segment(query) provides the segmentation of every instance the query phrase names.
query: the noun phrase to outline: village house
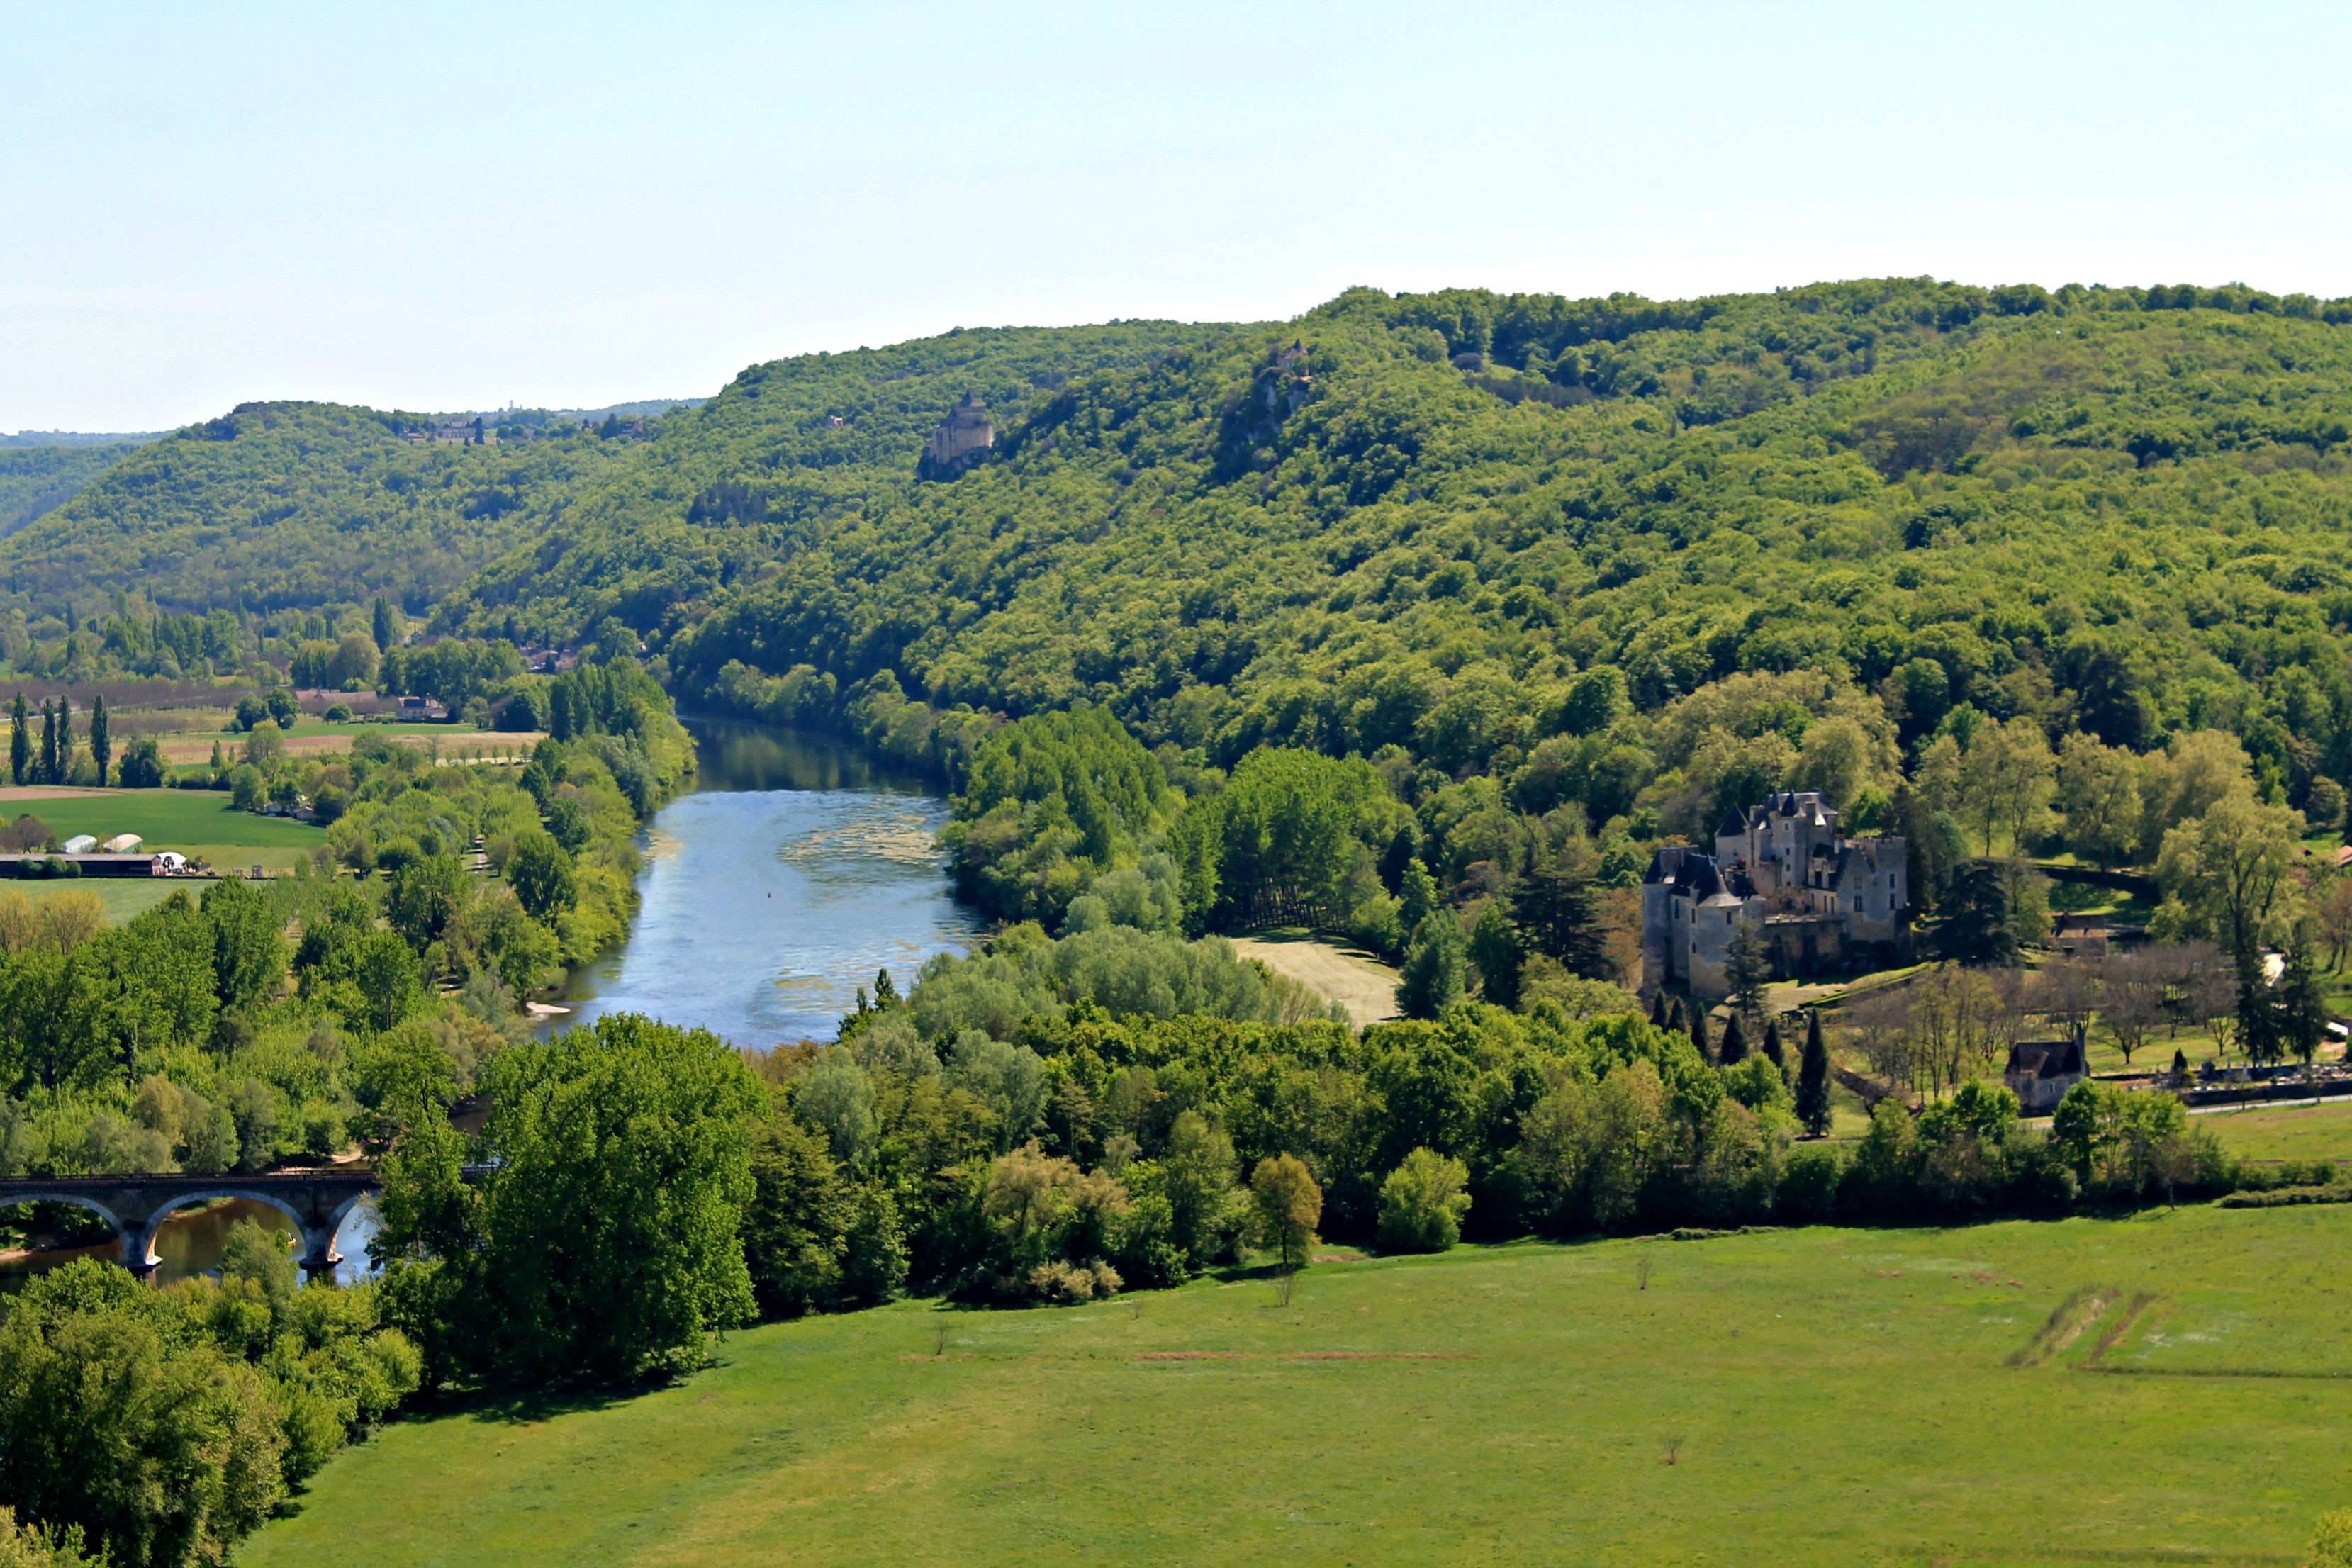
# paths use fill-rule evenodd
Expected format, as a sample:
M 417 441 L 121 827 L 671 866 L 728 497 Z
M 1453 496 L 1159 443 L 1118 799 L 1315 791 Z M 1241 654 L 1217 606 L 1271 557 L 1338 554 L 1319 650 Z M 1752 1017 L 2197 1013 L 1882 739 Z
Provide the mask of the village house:
M 2002 1081 L 2018 1099 L 2021 1111 L 2029 1116 L 2051 1113 L 2070 1088 L 2088 1077 L 2084 1042 L 2079 1033 L 2064 1039 L 2019 1042 L 2011 1047 Z
M 1911 944 L 1906 840 L 1896 836 L 1846 837 L 1839 828 L 1839 812 L 1819 792 L 1781 792 L 1754 808 L 1733 806 L 1717 829 L 1712 855 L 1694 847 L 1670 846 L 1656 851 L 1643 886 L 1643 991 L 1680 984 L 1695 996 L 1717 997 L 1729 993 L 1726 969 L 1732 942 L 1743 926 L 1763 938 L 1775 974 L 1788 978 L 1850 972 L 1906 961 Z

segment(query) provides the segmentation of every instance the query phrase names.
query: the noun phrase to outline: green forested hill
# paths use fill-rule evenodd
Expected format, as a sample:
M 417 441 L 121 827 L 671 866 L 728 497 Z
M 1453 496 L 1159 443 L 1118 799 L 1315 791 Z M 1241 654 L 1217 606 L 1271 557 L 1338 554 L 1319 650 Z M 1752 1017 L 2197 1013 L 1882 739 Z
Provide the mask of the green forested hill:
M 1219 331 L 1156 358 L 1032 391 L 986 464 L 951 483 L 910 483 L 914 443 L 956 383 L 904 409 L 894 431 L 722 440 L 775 385 L 777 366 L 746 375 L 707 409 L 700 440 L 656 443 L 619 489 L 573 503 L 564 534 L 497 566 L 444 610 L 444 625 L 493 626 L 512 614 L 578 630 L 614 613 L 647 635 L 687 695 L 806 719 L 881 669 L 929 702 L 1021 711 L 1085 700 L 1110 705 L 1151 741 L 1202 746 L 1223 761 L 1270 740 L 1370 753 L 1394 742 L 1447 771 L 1508 771 L 1548 735 L 1591 726 L 1564 709 L 1575 673 L 1609 665 L 1647 712 L 1737 673 L 1808 670 L 1873 689 L 1906 739 L 1960 704 L 2141 747 L 2180 726 L 2234 726 L 2289 771 L 2346 770 L 2352 695 L 2345 681 L 2352 350 L 2346 307 L 2235 290 L 1990 290 L 1898 279 L 1681 303 L 1355 290 L 1289 324 Z M 1673 737 L 1643 736 L 1648 771 L 1685 763 Z M 951 338 L 884 353 L 937 353 Z M 799 361 L 787 384 L 825 373 Z
M 707 405 L 655 421 L 646 438 L 574 437 L 524 447 L 407 447 L 393 433 L 404 416 L 309 405 L 257 405 L 144 448 L 0 548 L 0 567 L 37 612 L 69 593 L 135 582 L 164 605 L 303 604 L 390 589 L 444 631 L 578 641 L 617 617 L 688 700 L 804 722 L 840 721 L 862 695 L 908 693 L 917 748 L 930 710 L 1106 704 L 1142 734 L 1226 763 L 1265 742 L 1374 754 L 1393 744 L 1444 773 L 1514 778 L 1522 806 L 1582 798 L 1597 825 L 1656 778 L 1721 771 L 1696 754 L 1722 737 L 1796 746 L 1812 717 L 1857 712 L 1890 784 L 1893 752 L 1960 710 L 2143 749 L 2184 728 L 2232 728 L 2291 789 L 2352 772 L 2352 306 L 2238 289 L 1990 289 L 1898 279 L 1687 301 L 1353 290 L 1288 324 L 986 330 L 751 367 Z M 915 461 L 929 426 L 968 391 L 992 405 L 1000 437 L 987 461 L 953 481 L 919 482 Z
M 64 502 L 135 448 L 129 443 L 79 445 L 0 447 L 0 537 L 12 532 Z
M 1000 422 L 1080 377 L 1132 369 L 1227 330 L 1165 322 L 1120 322 L 1086 328 L 966 330 L 879 350 L 804 356 L 752 366 L 700 409 L 670 415 L 625 470 L 597 485 L 578 487 L 545 510 L 549 524 L 530 543 L 488 571 L 442 616 L 442 624 L 502 626 L 510 615 L 551 639 L 582 633 L 609 612 L 659 637 L 772 563 L 799 561 L 863 519 L 899 515 L 917 493 L 916 461 L 934 426 L 968 392 L 988 403 Z
M 807 357 L 750 368 L 713 405 L 654 418 L 642 437 L 616 427 L 485 446 L 404 442 L 399 432 L 437 422 L 433 416 L 306 403 L 251 404 L 148 445 L 18 537 L 0 542 L 0 576 L 31 616 L 60 611 L 72 599 L 88 614 L 107 590 L 137 588 L 166 608 L 305 608 L 387 595 L 419 615 L 487 563 L 524 546 L 485 582 L 483 597 L 529 605 L 552 594 L 554 636 L 567 629 L 574 582 L 623 580 L 632 562 L 661 558 L 686 524 L 698 539 L 717 523 L 731 542 L 748 523 L 772 553 L 793 547 L 793 529 L 877 485 L 910 481 L 915 455 L 942 413 L 968 390 L 1002 405 L 1110 365 L 1130 365 L 1202 334 L 1202 329 L 1141 322 L 1076 329 L 967 331 L 882 351 Z M 730 552 L 696 551 L 675 573 L 698 591 L 723 585 Z M 33 455 L 0 454 L 0 522 L 16 500 L 10 466 L 36 467 Z M 667 598 L 632 606 L 658 626 Z M 564 568 L 541 584 L 536 568 L 561 559 Z M 76 450 L 84 478 L 105 465 Z
M 397 433 L 423 417 L 314 403 L 252 404 L 140 447 L 68 502 L 0 543 L 0 577 L 37 613 L 93 591 L 139 587 L 161 605 L 182 610 L 304 606 L 385 594 L 420 610 L 524 535 L 523 496 L 541 495 L 614 465 L 624 445 L 583 435 L 524 446 L 407 445 Z

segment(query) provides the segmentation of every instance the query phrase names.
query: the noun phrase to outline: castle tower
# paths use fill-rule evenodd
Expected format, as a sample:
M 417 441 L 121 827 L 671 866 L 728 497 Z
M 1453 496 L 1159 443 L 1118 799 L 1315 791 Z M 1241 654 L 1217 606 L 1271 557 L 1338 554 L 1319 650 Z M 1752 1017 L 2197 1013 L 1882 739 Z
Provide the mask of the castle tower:
M 962 400 L 935 429 L 919 464 L 919 478 L 929 479 L 950 479 L 981 460 L 992 447 L 994 433 L 986 405 L 974 394 L 967 393 Z

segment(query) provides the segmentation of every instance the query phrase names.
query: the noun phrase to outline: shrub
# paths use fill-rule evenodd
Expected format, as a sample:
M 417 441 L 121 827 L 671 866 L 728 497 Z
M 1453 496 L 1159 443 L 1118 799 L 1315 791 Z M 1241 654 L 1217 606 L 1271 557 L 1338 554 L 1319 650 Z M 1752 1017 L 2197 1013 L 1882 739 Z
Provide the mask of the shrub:
M 1826 1219 L 1833 1210 L 1844 1168 L 1835 1148 L 1813 1143 L 1798 1148 L 1790 1154 L 1779 1196 L 1780 1213 L 1790 1223 L 1805 1224 Z
M 1031 1270 L 1026 1283 L 1034 1299 L 1053 1305 L 1077 1304 L 1099 1296 L 1107 1298 L 1117 1294 L 1123 1283 L 1118 1273 L 1107 1264 L 1075 1265 L 1056 1260 L 1038 1265 Z
M 2352 1568 L 2352 1508 L 2334 1510 L 2320 1517 L 2305 1561 L 2305 1568 Z
M 1443 1251 L 1459 1241 L 1461 1222 L 1472 1205 L 1465 1190 L 1469 1173 L 1462 1162 L 1421 1147 L 1411 1152 L 1381 1185 L 1378 1234 L 1382 1247 L 1402 1251 Z

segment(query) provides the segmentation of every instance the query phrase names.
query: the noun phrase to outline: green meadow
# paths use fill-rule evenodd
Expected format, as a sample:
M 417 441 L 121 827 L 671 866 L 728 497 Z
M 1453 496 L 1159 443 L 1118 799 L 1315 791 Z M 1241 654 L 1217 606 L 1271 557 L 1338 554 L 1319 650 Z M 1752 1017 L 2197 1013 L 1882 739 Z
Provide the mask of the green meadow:
M 2295 1563 L 2320 1511 L 2352 1502 L 2352 1312 L 2340 1287 L 2352 1246 L 2352 1206 L 2237 1212 L 2199 1206 L 2116 1218 L 1895 1230 L 1821 1228 L 1717 1237 L 1472 1247 L 1423 1258 L 1334 1258 L 1306 1270 L 1289 1304 L 1255 1274 L 1077 1308 L 977 1312 L 919 1302 L 762 1328 L 728 1338 L 711 1370 L 639 1396 L 482 1406 L 404 1419 L 338 1458 L 238 1555 L 250 1565 L 1237 1563 Z
M 38 816 L 62 839 L 85 832 L 103 839 L 126 832 L 141 835 L 146 850 L 170 849 L 205 853 L 215 860 L 224 858 L 213 851 L 239 852 L 253 849 L 306 850 L 325 841 L 324 829 L 280 817 L 267 817 L 233 809 L 226 792 L 147 788 L 5 802 L 7 817 L 28 813 Z
M 2232 1152 L 2243 1159 L 2264 1161 L 2335 1161 L 2346 1177 L 2352 1177 L 2352 1101 L 2316 1106 L 2273 1108 L 2257 1104 L 2198 1117 L 2197 1125 L 2211 1128 Z

